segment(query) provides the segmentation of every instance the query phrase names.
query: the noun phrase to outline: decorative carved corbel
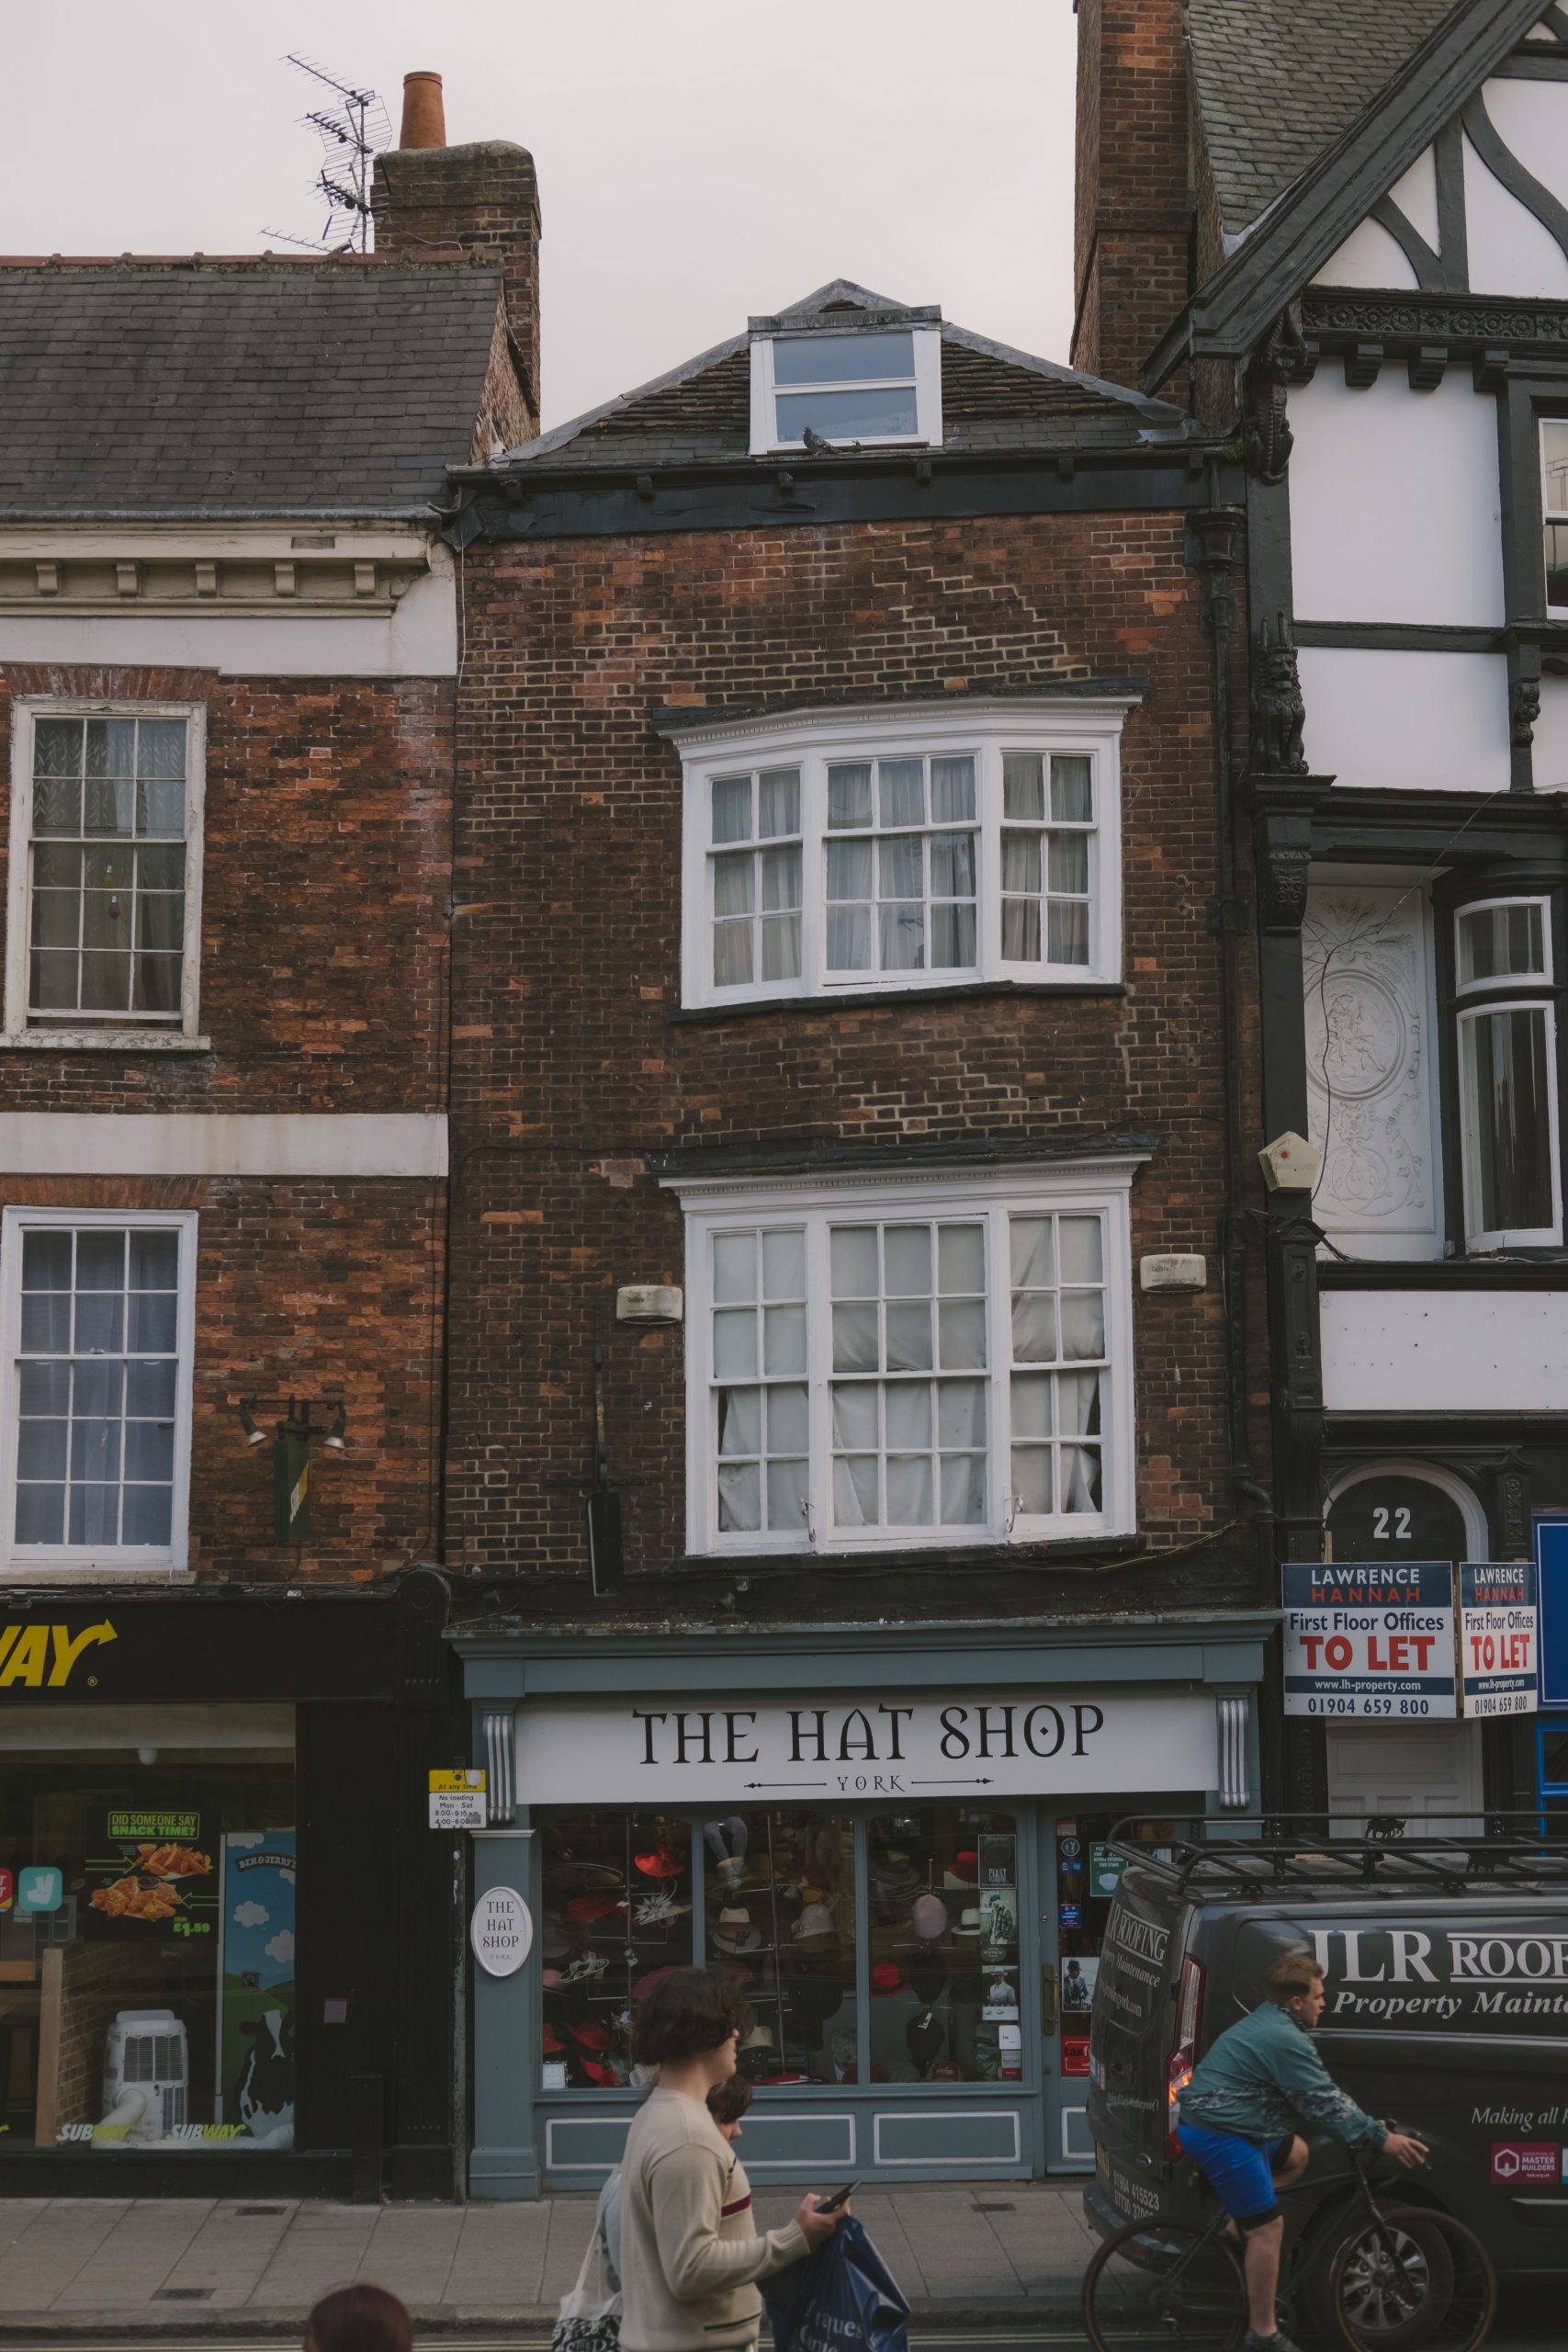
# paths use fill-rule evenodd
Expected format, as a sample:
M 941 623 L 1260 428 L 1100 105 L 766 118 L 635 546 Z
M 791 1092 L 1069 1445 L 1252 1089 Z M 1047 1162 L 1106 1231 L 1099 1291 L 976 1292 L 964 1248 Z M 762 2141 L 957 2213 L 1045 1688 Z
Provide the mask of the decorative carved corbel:
M 1533 741 L 1534 728 L 1540 718 L 1541 698 L 1541 684 L 1539 677 L 1520 675 L 1514 678 L 1510 692 L 1510 741 L 1516 748 L 1529 749 Z
M 1243 456 L 1248 474 L 1267 484 L 1278 484 L 1284 479 L 1294 440 L 1287 422 L 1287 386 L 1310 371 L 1310 358 L 1302 329 L 1299 303 L 1292 303 L 1282 311 L 1249 361 L 1243 382 Z
M 1252 661 L 1250 686 L 1251 771 L 1256 775 L 1305 775 L 1309 769 L 1303 747 L 1304 705 L 1300 684 L 1298 654 L 1284 615 L 1279 616 L 1277 636 L 1271 639 L 1268 619 L 1261 622 Z

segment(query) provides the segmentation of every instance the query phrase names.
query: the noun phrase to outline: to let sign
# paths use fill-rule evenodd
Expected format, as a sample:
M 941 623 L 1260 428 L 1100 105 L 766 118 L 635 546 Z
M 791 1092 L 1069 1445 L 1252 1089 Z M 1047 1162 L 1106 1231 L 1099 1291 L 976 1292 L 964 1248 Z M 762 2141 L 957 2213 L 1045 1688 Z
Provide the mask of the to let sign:
M 1494 1564 L 1462 1563 L 1460 1568 L 1460 1665 L 1461 1712 L 1472 1718 L 1532 1713 L 1538 1709 L 1537 1574 L 1534 1561 Z
M 485 1827 L 487 1820 L 486 1771 L 482 1769 L 447 1770 L 432 1769 L 429 1773 L 429 1826 L 436 1830 L 456 1830 Z
M 1289 1715 L 1409 1720 L 1456 1717 L 1454 1569 L 1452 1563 L 1287 1563 L 1283 1568 L 1285 1713 Z
M 470 1924 L 470 1943 L 479 1964 L 491 1975 L 502 1979 L 518 1973 L 527 1958 L 533 1940 L 532 1917 L 523 1897 L 511 1887 L 500 1886 L 490 1890 L 477 1899 Z

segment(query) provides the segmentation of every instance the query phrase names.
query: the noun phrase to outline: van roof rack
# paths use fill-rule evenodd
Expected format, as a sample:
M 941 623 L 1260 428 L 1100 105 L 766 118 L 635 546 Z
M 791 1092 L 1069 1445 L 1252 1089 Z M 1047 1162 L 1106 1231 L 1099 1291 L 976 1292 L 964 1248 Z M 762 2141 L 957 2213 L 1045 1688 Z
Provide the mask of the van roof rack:
M 1134 1818 L 1116 1825 L 1109 1843 L 1127 1860 L 1211 1894 L 1257 1894 L 1270 1887 L 1330 1894 L 1338 1888 L 1404 1894 L 1428 1887 L 1449 1894 L 1507 1890 L 1529 1894 L 1559 1893 L 1568 1886 L 1568 1822 L 1532 1811 L 1487 1815 L 1479 1832 L 1474 1813 L 1359 1815 L 1341 1828 L 1322 1813 L 1220 1816 L 1171 1822 L 1167 1835 L 1145 1835 Z

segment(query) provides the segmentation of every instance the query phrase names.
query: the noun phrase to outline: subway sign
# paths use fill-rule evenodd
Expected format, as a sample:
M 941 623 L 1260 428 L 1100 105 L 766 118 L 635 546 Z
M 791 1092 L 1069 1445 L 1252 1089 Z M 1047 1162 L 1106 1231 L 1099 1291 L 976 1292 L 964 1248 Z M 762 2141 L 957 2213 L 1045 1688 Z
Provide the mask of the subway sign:
M 96 1686 L 97 1676 L 91 1669 L 101 1655 L 102 1645 L 118 1641 L 116 1627 L 107 1618 L 73 1632 L 67 1623 L 40 1619 L 0 1623 L 0 1692 L 75 1690 Z

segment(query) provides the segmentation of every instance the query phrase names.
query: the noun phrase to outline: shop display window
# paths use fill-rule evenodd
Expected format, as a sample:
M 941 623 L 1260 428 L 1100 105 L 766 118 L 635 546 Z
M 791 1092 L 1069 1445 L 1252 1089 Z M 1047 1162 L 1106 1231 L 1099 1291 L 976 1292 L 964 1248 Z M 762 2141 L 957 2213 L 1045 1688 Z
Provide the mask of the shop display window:
M 852 1819 L 816 1808 L 775 1808 L 712 1818 L 702 1826 L 706 1855 L 705 1955 L 708 1964 L 733 1973 L 741 1984 L 756 2019 L 739 2053 L 739 2069 L 756 2084 L 852 2083 L 859 2079 L 856 1987 L 854 1826 Z
M 870 1931 L 870 2077 L 873 2083 L 1017 2081 L 1022 2077 L 1018 1825 L 1014 1815 L 939 1804 L 868 1821 L 866 1841 Z
M 60 2147 L 96 2152 L 293 2147 L 296 1861 L 294 1750 L 291 1709 L 64 1710 L 6 1725 L 0 1740 L 0 2150 Z
M 685 1816 L 597 1810 L 548 1815 L 541 1833 L 543 1900 L 540 1935 L 543 2015 L 541 2086 L 546 2090 L 620 2088 L 632 2081 L 629 2038 L 632 2005 L 666 1968 L 693 1964 L 692 1827 Z
M 1091 2009 L 1104 1938 L 1121 1871 L 1121 1857 L 1111 1848 L 1111 1834 L 1121 1815 L 1103 1815 L 1058 1819 L 1056 1834 L 1056 1898 L 1059 1954 L 1060 2070 L 1064 2077 L 1088 2076 L 1089 2070 L 1089 2039 Z M 1173 1821 L 1147 1819 L 1130 1823 L 1129 1834 L 1156 1844 L 1174 1836 Z

